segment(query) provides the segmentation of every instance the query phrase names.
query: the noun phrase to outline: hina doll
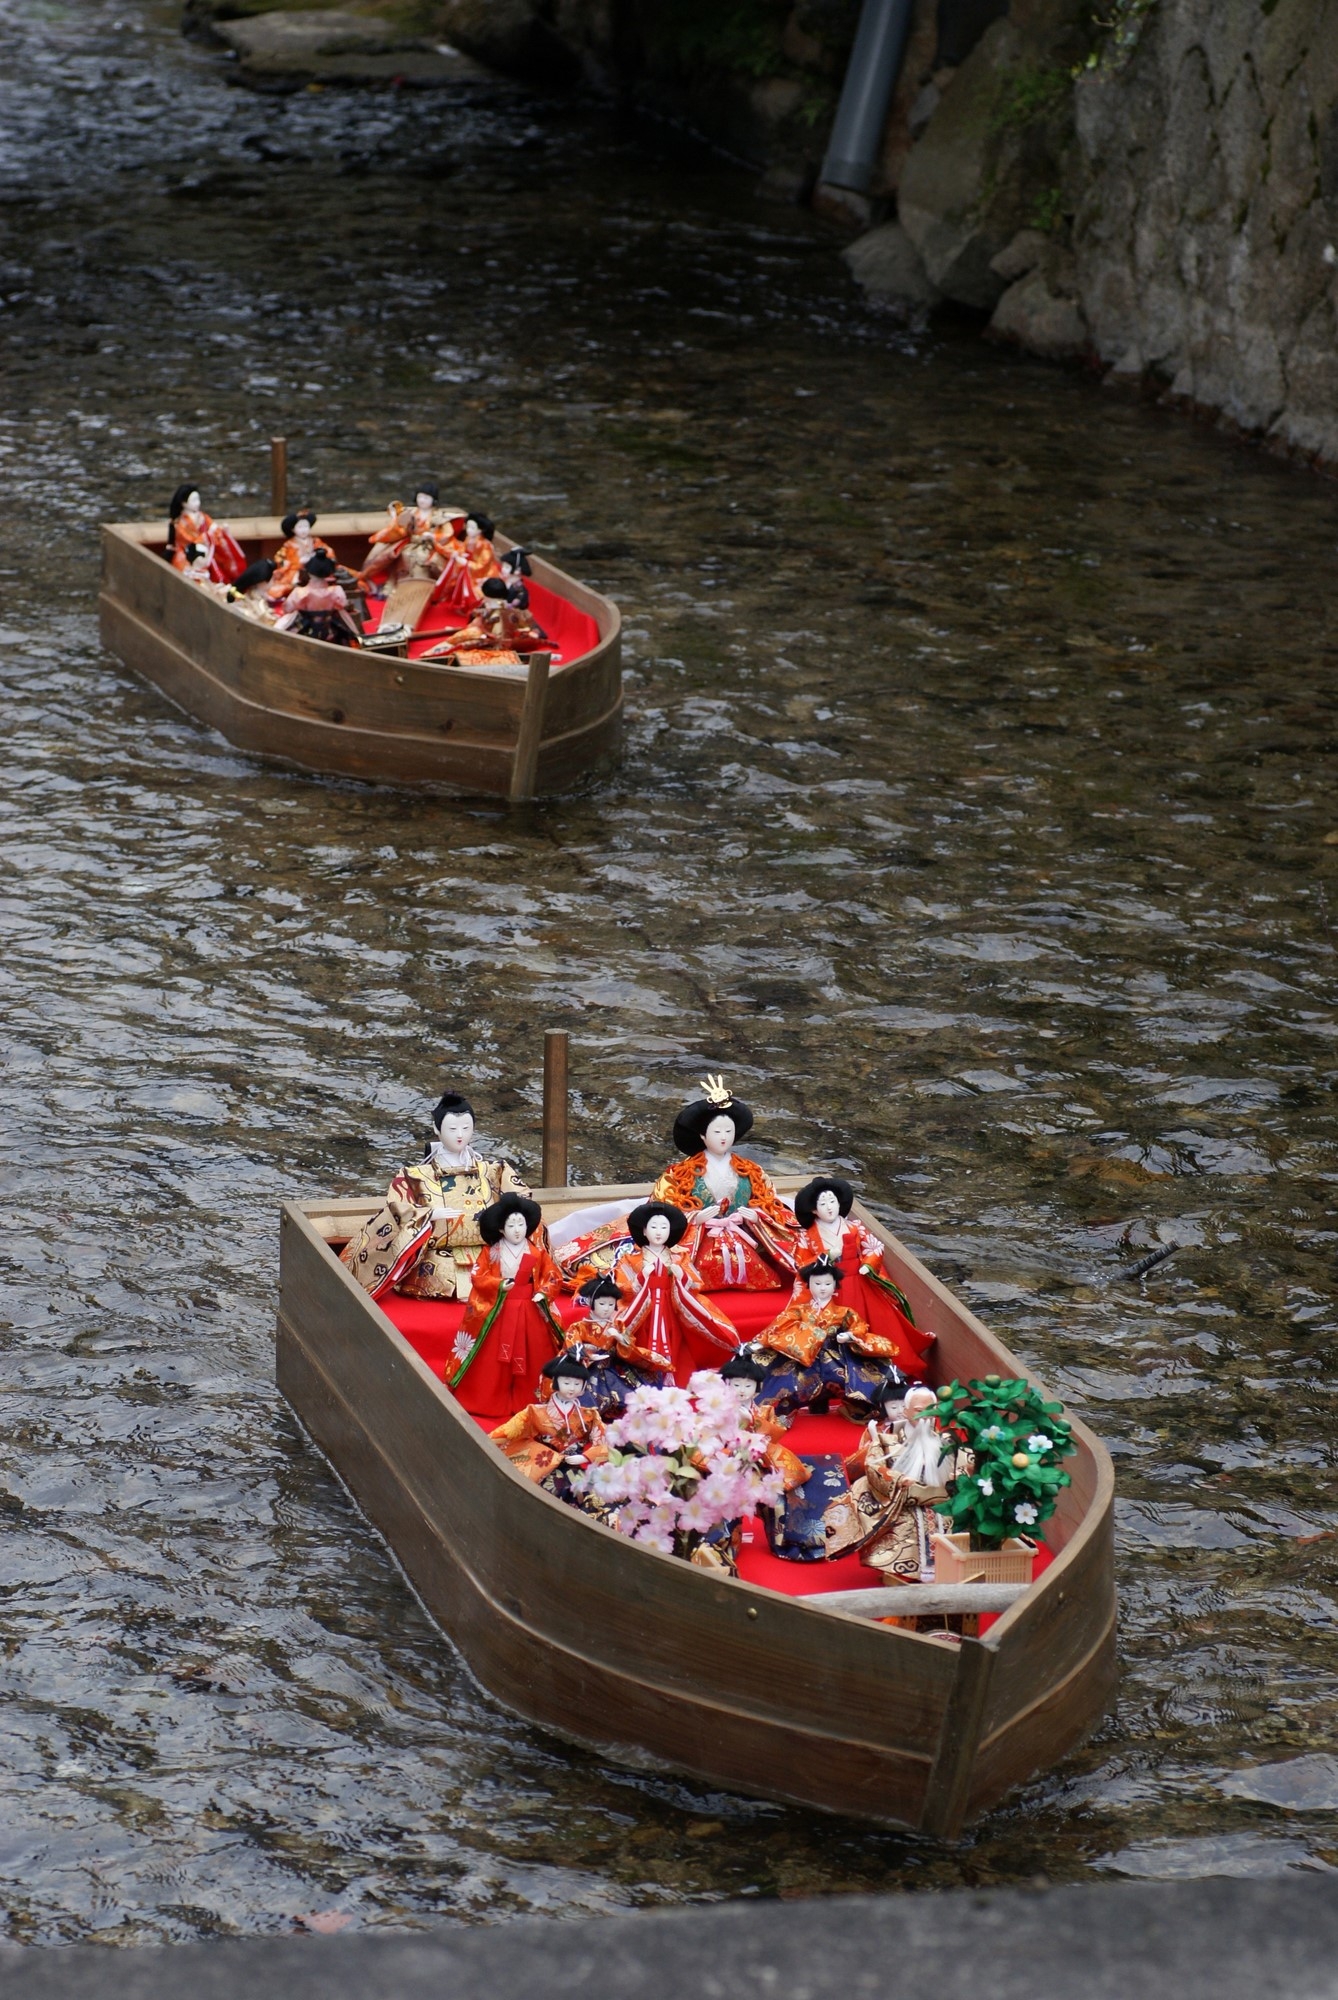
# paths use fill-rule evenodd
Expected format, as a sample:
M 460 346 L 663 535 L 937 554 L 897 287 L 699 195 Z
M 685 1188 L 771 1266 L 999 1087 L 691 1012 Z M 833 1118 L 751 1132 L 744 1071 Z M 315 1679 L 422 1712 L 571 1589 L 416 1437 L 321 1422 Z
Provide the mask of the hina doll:
M 936 1337 L 915 1327 L 906 1297 L 887 1274 L 883 1247 L 876 1236 L 851 1214 L 855 1194 L 849 1181 L 835 1177 L 819 1177 L 811 1181 L 795 1195 L 794 1213 L 801 1230 L 794 1250 L 798 1264 L 824 1258 L 841 1267 L 842 1275 L 836 1296 L 838 1303 L 855 1311 L 873 1330 L 894 1343 L 899 1364 L 911 1375 L 924 1375 L 924 1359 Z
M 287 596 L 283 613 L 276 621 L 276 629 L 346 647 L 358 647 L 361 643 L 361 633 L 350 612 L 348 598 L 343 588 L 335 579 L 337 565 L 332 558 L 318 552 L 311 557 L 305 572 L 310 580 L 291 589 Z
M 314 535 L 314 526 L 317 516 L 313 510 L 307 509 L 285 516 L 280 524 L 284 539 L 274 557 L 275 573 L 272 580 L 271 595 L 276 599 L 286 598 L 293 588 L 298 585 L 302 570 L 309 570 L 310 559 L 317 554 L 325 555 L 337 567 L 335 551 L 328 543 Z
M 494 523 L 486 515 L 472 514 L 464 521 L 463 534 L 451 548 L 451 560 L 443 571 L 432 596 L 432 603 L 468 613 L 480 603 L 484 583 L 501 576 L 501 568 L 493 545 Z
M 636 1248 L 620 1257 L 613 1274 L 620 1298 L 619 1325 L 656 1370 L 670 1374 L 681 1387 L 697 1368 L 714 1367 L 740 1345 L 733 1325 L 703 1296 L 702 1278 L 685 1249 L 679 1248 L 688 1226 L 684 1212 L 671 1204 L 655 1199 L 635 1206 L 625 1224 Z
M 937 1401 L 933 1390 L 918 1384 L 905 1391 L 904 1402 L 890 1386 L 878 1415 L 868 1423 L 857 1451 L 846 1461 L 851 1489 L 827 1509 L 825 1524 L 827 1555 L 833 1558 L 859 1549 L 862 1561 L 890 1583 L 928 1581 L 933 1578 L 933 1536 L 943 1529 L 940 1511 L 947 1506 L 947 1483 L 972 1469 L 972 1453 L 958 1449 L 939 1431 L 934 1413 Z
M 236 578 L 246 566 L 245 554 L 227 527 L 216 523 L 204 512 L 199 491 L 193 485 L 183 484 L 175 492 L 170 503 L 165 553 L 174 568 L 184 573 L 188 566 L 188 551 L 192 546 L 200 548 L 208 558 L 210 581 L 226 584 Z
M 523 1195 L 508 1193 L 477 1215 L 477 1225 L 483 1245 L 472 1269 L 469 1301 L 453 1350 L 454 1370 L 447 1382 L 471 1414 L 515 1413 L 533 1398 L 544 1367 L 562 1346 L 561 1330 L 550 1303 L 560 1290 L 561 1277 L 548 1249 L 539 1205 Z
M 474 1151 L 475 1116 L 468 1099 L 456 1092 L 446 1092 L 431 1114 L 435 1137 L 421 1163 L 404 1168 L 393 1178 L 383 1208 L 359 1230 L 342 1253 L 342 1261 L 375 1300 L 394 1290 L 414 1297 L 439 1299 L 468 1298 L 473 1264 L 483 1241 L 478 1228 L 478 1215 L 505 1194 L 530 1194 L 510 1162 Z
M 451 515 L 439 511 L 439 487 L 433 481 L 422 481 L 411 508 L 398 501 L 389 505 L 387 524 L 369 537 L 370 551 L 361 573 L 364 583 L 383 589 L 402 579 L 438 581 L 455 560 Z
M 239 614 L 261 624 L 272 626 L 276 623 L 276 613 L 269 599 L 269 588 L 275 573 L 275 564 L 271 559 L 261 557 L 246 567 L 226 589 L 226 603 Z
M 572 1353 L 566 1350 L 545 1363 L 540 1374 L 552 1387 L 546 1400 L 524 1406 L 489 1434 L 526 1478 L 562 1493 L 569 1473 L 608 1459 L 602 1419 L 588 1399 L 588 1368 Z
M 746 1408 L 745 1427 L 766 1438 L 766 1459 L 768 1466 L 782 1477 L 787 1493 L 806 1483 L 810 1476 L 810 1467 L 784 1442 L 786 1426 L 772 1404 L 764 1398 L 768 1374 L 766 1363 L 749 1347 L 737 1351 L 719 1371 L 722 1379 L 731 1383 L 740 1394 Z
M 798 1274 L 803 1290 L 759 1339 L 781 1351 L 804 1351 L 817 1335 L 819 1346 L 806 1366 L 815 1366 L 822 1385 L 824 1403 L 835 1399 L 849 1416 L 858 1421 L 871 1416 L 883 1401 L 887 1385 L 903 1393 L 908 1379 L 897 1365 L 896 1343 L 873 1331 L 853 1310 L 836 1302 L 843 1270 L 824 1257 L 802 1267 Z
M 516 654 L 538 650 L 547 644 L 544 633 L 534 622 L 528 610 L 510 601 L 507 584 L 495 576 L 482 583 L 482 601 L 470 621 L 422 656 L 436 658 L 464 652 L 495 651 Z
M 588 1401 L 607 1419 L 621 1414 L 633 1389 L 663 1379 L 650 1354 L 641 1348 L 616 1323 L 619 1289 L 611 1276 L 605 1275 L 589 1279 L 575 1294 L 585 1309 L 585 1315 L 567 1324 L 563 1332 L 564 1349 L 583 1363 L 587 1371 Z
M 674 1122 L 674 1142 L 687 1157 L 666 1169 L 653 1187 L 654 1200 L 675 1204 L 692 1218 L 687 1247 L 707 1289 L 772 1289 L 793 1278 L 794 1217 L 759 1164 L 733 1150 L 736 1140 L 751 1131 L 754 1116 L 746 1104 L 731 1095 L 720 1076 L 703 1082 L 704 1097 L 688 1104 Z

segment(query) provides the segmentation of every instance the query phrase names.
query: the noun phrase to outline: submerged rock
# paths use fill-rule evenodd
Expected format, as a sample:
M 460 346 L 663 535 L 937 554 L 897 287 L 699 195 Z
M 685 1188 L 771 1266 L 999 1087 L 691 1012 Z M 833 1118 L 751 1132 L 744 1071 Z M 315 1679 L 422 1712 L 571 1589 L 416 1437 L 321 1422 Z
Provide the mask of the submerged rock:
M 255 80 L 311 78 L 352 82 L 372 82 L 393 79 L 421 83 L 454 81 L 474 72 L 474 65 L 455 51 L 404 31 L 385 19 L 342 10 L 308 9 L 297 11 L 273 11 L 234 18 L 213 18 L 212 34 L 239 55 L 244 73 Z
M 899 222 L 889 222 L 866 232 L 845 248 L 841 256 L 862 288 L 873 298 L 900 310 L 907 318 L 924 319 L 943 296 L 930 279 L 919 252 Z
M 988 328 L 992 336 L 1015 343 L 1047 359 L 1062 360 L 1079 358 L 1090 348 L 1090 337 L 1084 314 L 1076 299 L 1052 292 L 1043 271 L 1033 270 L 1008 287 L 996 306 Z

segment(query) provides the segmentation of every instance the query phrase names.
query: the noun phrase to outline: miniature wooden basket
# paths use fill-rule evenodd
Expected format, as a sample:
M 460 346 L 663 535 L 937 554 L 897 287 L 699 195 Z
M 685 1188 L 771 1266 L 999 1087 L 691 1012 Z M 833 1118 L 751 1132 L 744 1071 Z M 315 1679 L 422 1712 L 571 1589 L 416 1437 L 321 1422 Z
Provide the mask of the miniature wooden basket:
M 1009 1538 L 999 1550 L 971 1551 L 969 1534 L 962 1532 L 949 1535 L 936 1534 L 932 1537 L 935 1582 L 947 1584 L 983 1583 L 1031 1583 L 1037 1546 L 1024 1537 Z

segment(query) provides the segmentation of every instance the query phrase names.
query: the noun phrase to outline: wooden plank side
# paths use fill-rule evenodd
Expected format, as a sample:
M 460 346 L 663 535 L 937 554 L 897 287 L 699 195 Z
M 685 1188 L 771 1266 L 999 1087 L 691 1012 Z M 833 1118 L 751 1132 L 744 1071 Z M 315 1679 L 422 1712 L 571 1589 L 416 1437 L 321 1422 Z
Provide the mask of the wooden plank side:
M 1036 1693 L 1035 1699 L 1012 1714 L 1003 1726 L 983 1735 L 977 1747 L 965 1817 L 973 1819 L 994 1806 L 1016 1787 L 1065 1756 L 1090 1733 L 1112 1702 L 1118 1679 L 1115 1606 L 1112 1598 L 1107 1621 L 1088 1624 L 1089 1648 L 1061 1680 L 1051 1681 Z
M 825 1733 L 832 1727 L 834 1674 L 840 1681 L 838 1708 L 845 1727 L 867 1742 L 925 1755 L 936 1737 L 956 1662 L 930 1640 L 854 1621 L 826 1619 L 794 1600 L 650 1554 L 571 1510 L 523 1480 L 454 1402 L 324 1248 L 297 1241 L 292 1226 L 284 1230 L 283 1317 L 374 1435 L 393 1437 L 397 1474 L 429 1519 L 447 1525 L 461 1564 L 529 1625 L 572 1651 L 590 1646 L 592 1629 L 625 1670 L 660 1687 L 692 1691 Z
M 452 1537 L 427 1516 L 379 1441 L 285 1327 L 279 1341 L 279 1385 L 398 1556 L 431 1612 L 441 1621 L 484 1688 L 514 1713 L 600 1751 L 644 1761 L 646 1754 L 708 1782 L 787 1802 L 864 1817 L 895 1827 L 915 1827 L 921 1816 L 928 1758 L 795 1728 L 794 1724 L 714 1702 L 697 1687 L 681 1690 L 653 1685 L 627 1671 L 625 1660 L 558 1644 L 485 1589 L 460 1563 Z

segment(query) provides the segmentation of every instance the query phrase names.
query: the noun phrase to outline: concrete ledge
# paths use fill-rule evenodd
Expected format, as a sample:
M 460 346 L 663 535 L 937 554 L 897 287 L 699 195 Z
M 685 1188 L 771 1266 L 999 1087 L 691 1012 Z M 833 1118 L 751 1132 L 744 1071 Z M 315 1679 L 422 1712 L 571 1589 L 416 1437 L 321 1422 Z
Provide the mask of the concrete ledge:
M 919 2000 L 1140 2000 L 1147 1994 L 1202 2000 L 1329 2000 L 1338 1990 L 1338 1893 L 1330 1877 L 1296 1875 L 1261 1881 L 1218 1879 L 1179 1884 L 1110 1884 L 1051 1890 L 815 1899 L 801 1904 L 751 1901 L 566 1923 L 528 1920 L 488 1928 L 229 1941 L 144 1950 L 87 1947 L 0 1951 L 0 1994 L 7 2000 L 243 2000 L 274 1993 L 286 2000 L 585 2000 L 661 2000 L 668 1991 L 706 2000 Z

